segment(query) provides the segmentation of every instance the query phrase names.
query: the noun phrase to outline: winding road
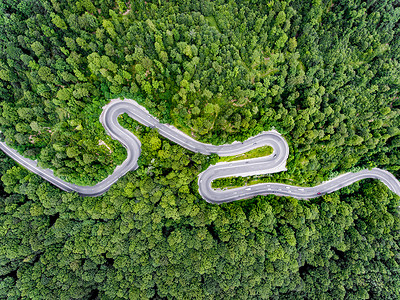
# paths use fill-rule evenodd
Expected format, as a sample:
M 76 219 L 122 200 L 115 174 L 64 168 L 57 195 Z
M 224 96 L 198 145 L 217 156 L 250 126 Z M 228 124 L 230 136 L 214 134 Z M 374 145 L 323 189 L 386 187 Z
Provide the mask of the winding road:
M 55 176 L 52 170 L 38 167 L 37 162 L 22 156 L 15 150 L 7 146 L 4 142 L 0 142 L 0 149 L 21 165 L 63 190 L 69 192 L 75 191 L 82 196 L 99 196 L 108 190 L 117 180 L 128 172 L 138 168 L 137 162 L 141 152 L 141 144 L 138 138 L 118 123 L 118 116 L 125 113 L 143 125 L 153 128 L 157 128 L 160 134 L 170 140 L 191 151 L 207 155 L 215 153 L 221 156 L 228 156 L 237 155 L 265 145 L 273 147 L 273 152 L 270 156 L 230 162 L 222 162 L 211 166 L 199 175 L 198 179 L 199 193 L 207 202 L 217 204 L 250 198 L 260 195 L 273 194 L 283 196 L 288 196 L 300 199 L 309 199 L 333 192 L 341 188 L 363 179 L 370 178 L 381 180 L 392 191 L 400 196 L 400 183 L 390 172 L 376 168 L 355 173 L 347 173 L 314 187 L 302 187 L 276 183 L 265 183 L 237 188 L 221 190 L 214 190 L 211 186 L 211 182 L 218 178 L 237 176 L 248 176 L 280 172 L 286 170 L 286 163 L 289 153 L 289 148 L 285 139 L 276 131 L 263 132 L 242 142 L 237 142 L 218 146 L 202 143 L 195 140 L 171 125 L 161 123 L 144 108 L 135 101 L 130 99 L 113 99 L 104 107 L 100 117 L 100 121 L 110 136 L 122 143 L 127 150 L 127 158 L 121 165 L 117 166 L 113 173 L 104 180 L 93 186 L 80 186 L 66 182 Z

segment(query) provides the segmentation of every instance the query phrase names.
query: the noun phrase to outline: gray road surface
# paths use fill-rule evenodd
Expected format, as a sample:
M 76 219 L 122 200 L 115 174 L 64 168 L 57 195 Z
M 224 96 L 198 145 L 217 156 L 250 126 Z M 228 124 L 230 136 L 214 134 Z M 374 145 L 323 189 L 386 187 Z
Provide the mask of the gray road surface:
M 211 189 L 211 182 L 218 178 L 237 176 L 248 176 L 280 172 L 286 170 L 286 163 L 289 153 L 289 147 L 284 138 L 276 131 L 264 132 L 245 141 L 217 146 L 203 143 L 197 141 L 170 125 L 162 124 L 143 107 L 133 100 L 129 99 L 114 99 L 105 106 L 100 117 L 100 121 L 110 136 L 122 143 L 127 150 L 127 158 L 121 165 L 117 166 L 113 173 L 104 180 L 93 186 L 80 186 L 66 182 L 54 176 L 53 170 L 38 168 L 36 161 L 25 158 L 7 146 L 4 142 L 0 142 L 0 148 L 8 155 L 21 165 L 63 190 L 69 192 L 74 191 L 83 196 L 99 196 L 109 189 L 111 185 L 128 172 L 138 168 L 137 162 L 141 152 L 141 144 L 137 137 L 118 124 L 118 116 L 125 113 L 140 123 L 148 127 L 157 128 L 160 134 L 170 140 L 191 151 L 207 155 L 215 153 L 221 156 L 230 156 L 240 154 L 262 146 L 270 145 L 273 149 L 273 153 L 269 156 L 238 161 L 218 163 L 210 167 L 199 175 L 198 182 L 200 195 L 208 202 L 217 204 L 249 198 L 259 195 L 274 194 L 284 196 L 289 196 L 300 199 L 311 199 L 335 191 L 362 179 L 369 178 L 379 179 L 395 193 L 400 195 L 400 182 L 390 173 L 381 169 L 364 170 L 357 173 L 347 173 L 314 187 L 302 187 L 276 183 L 266 183 L 232 189 L 220 190 Z

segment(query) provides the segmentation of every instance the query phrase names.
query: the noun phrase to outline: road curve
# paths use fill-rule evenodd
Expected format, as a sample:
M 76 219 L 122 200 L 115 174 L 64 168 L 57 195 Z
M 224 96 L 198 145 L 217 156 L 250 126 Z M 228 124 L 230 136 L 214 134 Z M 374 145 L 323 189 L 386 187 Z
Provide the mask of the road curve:
M 100 121 L 109 135 L 120 142 L 127 150 L 127 158 L 121 165 L 117 166 L 113 173 L 104 180 L 93 186 L 80 186 L 66 182 L 55 176 L 52 170 L 38 167 L 37 162 L 23 157 L 15 150 L 7 146 L 4 142 L 0 142 L 0 149 L 21 165 L 63 190 L 69 192 L 75 191 L 82 196 L 99 196 L 108 190 L 117 180 L 128 172 L 138 168 L 137 162 L 141 152 L 141 144 L 138 138 L 118 123 L 118 116 L 125 113 L 143 125 L 153 128 L 157 128 L 160 134 L 166 138 L 193 152 L 197 152 L 207 155 L 215 153 L 221 156 L 230 156 L 240 154 L 265 145 L 273 147 L 273 153 L 269 156 L 231 162 L 224 162 L 212 165 L 198 176 L 199 193 L 207 202 L 216 204 L 254 197 L 260 195 L 274 194 L 284 196 L 289 196 L 300 199 L 308 199 L 317 197 L 323 194 L 330 193 L 362 179 L 369 178 L 379 179 L 395 193 L 400 195 L 400 182 L 390 173 L 381 169 L 364 170 L 357 173 L 347 173 L 314 187 L 302 187 L 276 183 L 265 183 L 225 190 L 213 190 L 210 183 L 217 178 L 237 176 L 247 176 L 280 172 L 286 170 L 286 163 L 289 153 L 289 148 L 285 139 L 276 131 L 263 132 L 242 142 L 238 142 L 217 146 L 198 142 L 171 125 L 161 123 L 144 108 L 135 101 L 130 99 L 113 99 L 104 107 L 100 117 Z

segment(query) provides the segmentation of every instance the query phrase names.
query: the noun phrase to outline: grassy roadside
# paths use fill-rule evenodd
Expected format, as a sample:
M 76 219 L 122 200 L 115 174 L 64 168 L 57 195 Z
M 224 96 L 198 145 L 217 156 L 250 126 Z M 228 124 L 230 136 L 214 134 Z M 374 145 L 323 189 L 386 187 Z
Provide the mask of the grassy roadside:
M 267 183 L 269 182 L 286 184 L 299 186 L 304 187 L 311 187 L 316 186 L 320 184 L 324 181 L 330 180 L 348 172 L 356 173 L 367 168 L 368 167 L 353 167 L 345 171 L 344 169 L 342 172 L 331 172 L 329 176 L 325 178 L 314 177 L 314 180 L 310 181 L 304 181 L 300 174 L 293 174 L 287 171 L 278 173 L 257 175 L 250 176 L 244 177 L 235 177 L 219 178 L 215 180 L 211 183 L 212 188 L 231 189 L 239 187 L 248 186 L 257 184 L 262 183 Z M 368 168 L 371 169 L 372 165 Z
M 253 158 L 266 156 L 271 155 L 273 151 L 272 147 L 268 146 L 263 146 L 238 155 L 232 156 L 220 157 L 218 161 L 219 162 L 228 162 Z

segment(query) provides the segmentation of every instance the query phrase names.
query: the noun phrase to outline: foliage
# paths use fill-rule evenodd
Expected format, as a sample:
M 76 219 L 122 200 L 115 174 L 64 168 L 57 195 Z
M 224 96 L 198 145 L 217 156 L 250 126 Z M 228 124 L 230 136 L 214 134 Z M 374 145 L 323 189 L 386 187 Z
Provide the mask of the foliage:
M 273 151 L 272 147 L 268 146 L 263 146 L 258 148 L 257 148 L 244 153 L 238 155 L 221 157 L 219 158 L 219 162 L 228 162 L 232 161 L 248 159 L 266 156 L 271 155 Z
M 125 151 L 116 141 L 112 141 L 98 125 L 99 110 L 113 95 L 133 96 L 162 121 L 171 123 L 200 140 L 217 144 L 241 140 L 274 127 L 284 134 L 292 148 L 288 170 L 293 177 L 316 183 L 333 172 L 347 170 L 354 166 L 368 167 L 375 165 L 396 172 L 399 168 L 398 139 L 399 135 L 398 60 L 398 17 L 394 2 L 388 0 L 375 2 L 351 1 L 315 1 L 312 5 L 303 1 L 244 1 L 205 1 L 189 3 L 178 1 L 152 1 L 132 3 L 101 1 L 22 1 L 17 5 L 9 0 L 1 2 L 0 10 L 4 16 L 0 28 L 0 39 L 5 46 L 0 51 L 0 128 L 9 144 L 26 156 L 37 158 L 42 166 L 54 169 L 57 175 L 78 184 L 93 184 L 106 177 L 125 157 Z M 102 140 L 111 148 L 111 153 L 102 144 Z
M 284 134 L 290 146 L 289 171 L 259 180 L 290 180 L 292 184 L 312 185 L 341 172 L 375 166 L 382 167 L 398 175 L 400 163 L 399 96 L 399 15 L 396 1 L 327 0 L 305 1 L 224 1 L 149 0 L 140 1 L 78 0 L 2 0 L 0 7 L 0 130 L 5 141 L 25 156 L 37 159 L 40 166 L 52 168 L 58 176 L 78 184 L 94 184 L 107 176 L 126 156 L 124 148 L 108 136 L 98 120 L 102 107 L 113 97 L 125 96 L 136 99 L 161 121 L 170 123 L 199 140 L 215 144 L 241 141 L 264 130 L 275 129 Z M 144 127 L 124 115 L 119 122 L 138 136 L 142 144 L 139 168 L 123 177 L 103 197 L 85 198 L 59 190 L 0 154 L 0 298 L 15 299 L 193 299 L 399 299 L 399 199 L 379 182 L 365 181 L 309 202 L 270 195 L 218 206 L 206 203 L 197 192 L 197 175 L 219 158 L 192 153 L 159 136 L 157 131 Z M 250 180 L 238 178 L 237 185 Z
M 368 299 L 391 299 L 399 297 L 399 268 L 400 226 L 398 213 L 399 197 L 394 195 L 379 181 L 355 184 L 339 192 L 308 202 L 287 198 L 271 196 L 216 206 L 199 199 L 195 185 L 185 183 L 196 178 L 196 172 L 180 176 L 188 167 L 173 170 L 176 160 L 169 165 L 143 168 L 124 177 L 106 195 L 96 198 L 81 198 L 75 194 L 62 192 L 35 175 L 12 182 L 3 178 L 15 176 L 13 167 L 2 178 L 7 189 L 11 183 L 16 192 L 10 195 L 3 193 L 0 198 L 0 298 L 68 299 L 72 298 L 89 299 L 96 295 L 99 299 L 147 299 L 159 297 L 182 299 L 194 298 L 203 299 L 264 299 L 268 298 L 299 299 Z M 163 141 L 162 148 L 174 152 L 183 149 Z M 195 155 L 182 152 L 183 157 L 193 160 Z M 144 137 L 150 139 L 155 135 L 149 131 Z M 165 176 L 152 176 L 159 171 L 165 172 Z M 2 162 L 11 160 L 1 155 Z M 152 153 L 144 153 L 146 160 Z M 197 161 L 192 168 L 200 167 Z

